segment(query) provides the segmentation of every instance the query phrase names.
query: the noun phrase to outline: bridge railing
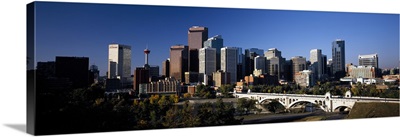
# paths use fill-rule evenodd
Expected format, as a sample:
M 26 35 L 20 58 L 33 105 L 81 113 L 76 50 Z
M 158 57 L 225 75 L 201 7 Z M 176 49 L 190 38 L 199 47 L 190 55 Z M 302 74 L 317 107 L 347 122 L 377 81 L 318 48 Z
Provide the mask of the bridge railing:
M 324 97 L 324 95 L 315 95 L 299 94 L 290 94 L 274 93 L 247 93 L 247 94 L 245 93 L 241 93 L 236 95 L 265 95 L 280 96 L 294 96 L 309 97 Z
M 316 95 L 298 94 L 291 94 L 273 93 L 236 93 L 236 95 L 248 95 L 246 96 L 251 95 L 249 96 L 258 95 L 263 96 L 267 95 L 274 96 L 283 96 L 300 97 L 310 97 L 323 98 L 326 96 L 324 95 Z M 364 100 L 362 99 L 371 100 L 379 100 L 396 101 L 400 101 L 400 99 L 396 98 L 385 98 L 375 97 L 357 96 L 353 96 L 349 98 L 343 97 L 345 96 L 341 96 L 335 95 L 337 96 L 332 96 L 333 99 L 353 99 Z

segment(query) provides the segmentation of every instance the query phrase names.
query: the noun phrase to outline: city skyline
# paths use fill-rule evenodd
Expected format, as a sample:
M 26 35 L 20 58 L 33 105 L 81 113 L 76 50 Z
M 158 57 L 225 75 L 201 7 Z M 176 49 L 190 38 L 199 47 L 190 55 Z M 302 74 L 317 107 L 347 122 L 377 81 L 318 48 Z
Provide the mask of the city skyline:
M 169 50 L 171 46 L 178 44 L 188 45 L 188 37 L 187 32 L 191 26 L 203 26 L 208 28 L 209 36 L 221 35 L 224 39 L 224 46 L 239 47 L 243 49 L 256 48 L 265 50 L 275 48 L 282 52 L 282 57 L 289 59 L 295 56 L 308 56 L 311 49 L 320 48 L 323 54 L 327 55 L 328 59 L 332 58 L 331 47 L 331 42 L 338 38 L 346 41 L 346 63 L 357 64 L 359 54 L 378 54 L 381 68 L 390 68 L 398 66 L 398 59 L 392 57 L 398 56 L 399 51 L 394 49 L 398 49 L 399 25 L 399 15 L 393 14 L 350 13 L 332 12 L 287 11 L 279 10 L 261 10 L 225 8 L 204 8 L 131 5 L 126 6 L 120 5 L 97 4 L 91 5 L 66 3 L 62 4 L 39 2 L 37 13 L 37 37 L 36 62 L 53 61 L 56 56 L 83 56 L 91 58 L 89 65 L 99 65 L 100 76 L 104 76 L 107 70 L 107 49 L 109 44 L 114 43 L 132 46 L 132 68 L 143 66 L 144 62 L 143 50 L 147 47 L 151 51 L 149 64 L 160 66 L 163 61 L 169 58 Z M 51 48 L 56 44 L 58 48 Z

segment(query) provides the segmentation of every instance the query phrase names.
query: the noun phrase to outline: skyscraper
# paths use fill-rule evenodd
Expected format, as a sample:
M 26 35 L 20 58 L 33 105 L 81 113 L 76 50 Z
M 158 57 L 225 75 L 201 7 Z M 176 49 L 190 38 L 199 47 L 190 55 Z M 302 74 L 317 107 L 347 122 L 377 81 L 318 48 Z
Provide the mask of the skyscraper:
M 188 35 L 188 43 L 189 49 L 198 49 L 203 48 L 204 40 L 205 42 L 208 38 L 208 29 L 207 27 L 195 26 L 191 26 L 193 27 L 189 28 Z
M 242 48 L 238 47 L 233 47 L 237 49 L 237 72 L 236 77 L 237 75 L 237 81 L 240 81 L 240 79 L 243 79 L 245 75 L 244 72 L 245 74 L 244 70 L 245 72 L 245 64 L 244 59 L 245 61 L 244 55 L 242 51 Z
M 271 57 L 273 58 L 269 58 L 267 62 L 268 62 L 268 70 L 269 74 L 273 76 L 277 76 L 279 80 L 280 78 L 281 80 L 282 68 L 282 61 L 284 61 L 280 58 L 278 57 Z
M 253 73 L 254 69 L 254 58 L 257 56 L 263 56 L 264 52 L 264 50 L 255 48 L 251 48 L 249 49 L 245 49 L 245 55 L 244 59 L 245 58 L 244 62 L 245 70 L 244 75 L 247 76 Z
M 327 75 L 327 71 L 328 73 L 327 68 L 327 56 L 323 54 L 322 55 L 322 64 L 321 62 L 322 66 L 322 75 L 328 76 Z
M 134 76 L 133 87 L 134 91 L 140 91 L 140 84 L 147 84 L 149 83 L 149 79 L 150 75 L 149 77 L 150 70 L 148 68 L 142 67 L 136 67 L 135 71 L 134 72 Z
M 322 71 L 323 73 L 322 66 L 323 68 L 322 63 L 322 54 L 320 49 L 312 49 L 310 52 L 310 58 L 311 66 L 314 68 L 312 68 L 314 75 L 317 79 L 320 79 L 322 76 Z
M 337 79 L 338 79 L 345 76 L 345 41 L 340 39 L 338 39 L 332 42 L 332 73 L 336 80 Z
M 261 70 L 261 71 L 262 74 L 266 73 L 266 69 L 265 68 L 266 64 L 266 60 L 265 57 L 261 56 L 258 56 L 254 58 L 254 70 Z
M 284 72 L 284 68 L 283 68 L 286 61 L 285 58 L 282 58 L 281 53 L 277 48 L 269 48 L 264 54 L 267 60 L 266 62 L 266 66 L 269 66 L 266 69 L 266 71 L 268 71 L 270 75 L 274 76 L 278 76 L 278 79 L 281 79 L 283 76 Z
M 162 62 L 162 75 L 166 77 L 167 77 L 171 76 L 169 75 L 170 71 L 170 60 L 168 57 L 168 59 Z
M 217 35 L 215 36 L 210 38 L 205 41 L 204 42 L 204 47 L 208 47 L 215 48 L 216 50 L 216 55 L 217 59 L 216 57 L 217 70 L 220 70 L 221 68 L 221 49 L 223 46 L 223 40 L 221 35 Z
M 360 55 L 358 56 L 359 62 L 359 66 L 371 66 L 377 68 L 379 68 L 378 59 L 378 55 L 376 54 L 368 54 L 366 55 Z
M 292 62 L 292 74 L 294 79 L 297 72 L 298 74 L 299 72 L 307 69 L 306 64 L 306 58 L 305 58 L 301 56 L 296 56 L 291 58 Z
M 203 43 L 204 47 L 209 47 L 219 49 L 217 48 L 221 49 L 223 46 L 223 40 L 221 35 L 217 35 L 209 38 Z
M 281 55 L 281 51 L 277 50 L 279 49 L 273 48 L 269 48 L 271 49 L 267 49 L 269 50 L 264 53 L 264 54 L 267 59 L 274 57 L 281 57 L 279 58 L 283 57 Z
M 220 55 L 221 60 L 221 64 L 220 68 L 225 72 L 230 72 L 227 74 L 230 74 L 230 83 L 232 84 L 237 82 L 237 52 L 237 48 L 229 47 L 224 47 L 222 48 L 221 49 L 221 57 Z
M 208 37 L 208 28 L 206 27 L 196 26 L 192 26 L 188 31 L 188 44 L 189 48 L 188 53 L 188 61 L 189 67 L 187 71 L 196 72 L 200 71 L 199 70 L 199 60 L 198 55 L 199 49 L 204 47 L 204 41 L 206 41 Z
M 333 59 L 328 59 L 326 63 L 327 67 L 326 71 L 327 69 L 327 75 L 330 77 L 334 76 L 333 75 L 332 71 L 333 73 L 332 69 L 334 68 L 332 67 L 333 61 Z
M 193 72 L 198 72 L 199 70 L 199 57 L 198 59 L 199 52 L 198 54 L 199 50 L 197 49 L 189 49 L 188 56 L 189 54 L 188 59 L 188 65 L 189 63 L 188 68 L 189 66 L 188 71 Z
M 155 65 L 150 65 L 149 68 L 149 77 L 156 78 L 156 80 L 159 76 L 159 66 Z
M 128 80 L 130 79 L 131 75 L 131 47 L 126 45 L 116 44 L 110 44 L 109 46 L 109 50 L 108 55 L 109 53 L 108 60 L 108 76 L 106 77 L 110 78 L 108 79 L 115 78 L 121 79 L 121 82 L 124 83 L 129 82 Z
M 205 47 L 206 48 L 201 48 L 199 51 L 199 74 L 200 79 L 204 77 L 205 76 L 211 76 L 214 71 L 215 73 L 216 69 L 216 50 L 215 48 Z M 201 81 L 204 82 L 206 81 Z
M 184 82 L 185 80 L 184 75 L 188 70 L 188 46 L 182 45 L 175 45 L 170 47 L 170 77 L 172 77 L 179 81 Z

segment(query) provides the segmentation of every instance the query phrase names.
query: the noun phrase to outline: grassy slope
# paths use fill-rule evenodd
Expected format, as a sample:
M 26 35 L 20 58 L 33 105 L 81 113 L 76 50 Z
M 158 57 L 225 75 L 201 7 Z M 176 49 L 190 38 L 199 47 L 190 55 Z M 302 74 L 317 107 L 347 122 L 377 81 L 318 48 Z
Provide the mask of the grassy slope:
M 399 111 L 399 103 L 395 103 L 375 102 L 356 102 L 352 109 L 351 110 L 347 118 L 351 119 L 358 118 L 365 118 L 384 117 L 389 117 L 400 116 Z

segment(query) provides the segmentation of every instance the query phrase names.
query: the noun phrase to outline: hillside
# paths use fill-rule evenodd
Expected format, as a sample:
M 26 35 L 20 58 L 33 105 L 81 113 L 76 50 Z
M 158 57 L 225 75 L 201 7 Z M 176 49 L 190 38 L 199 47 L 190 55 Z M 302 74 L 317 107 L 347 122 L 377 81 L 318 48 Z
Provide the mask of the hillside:
M 361 118 L 365 118 L 384 117 L 389 117 L 400 116 L 399 111 L 399 103 L 395 103 L 379 102 L 356 102 L 347 117 L 348 119 Z

